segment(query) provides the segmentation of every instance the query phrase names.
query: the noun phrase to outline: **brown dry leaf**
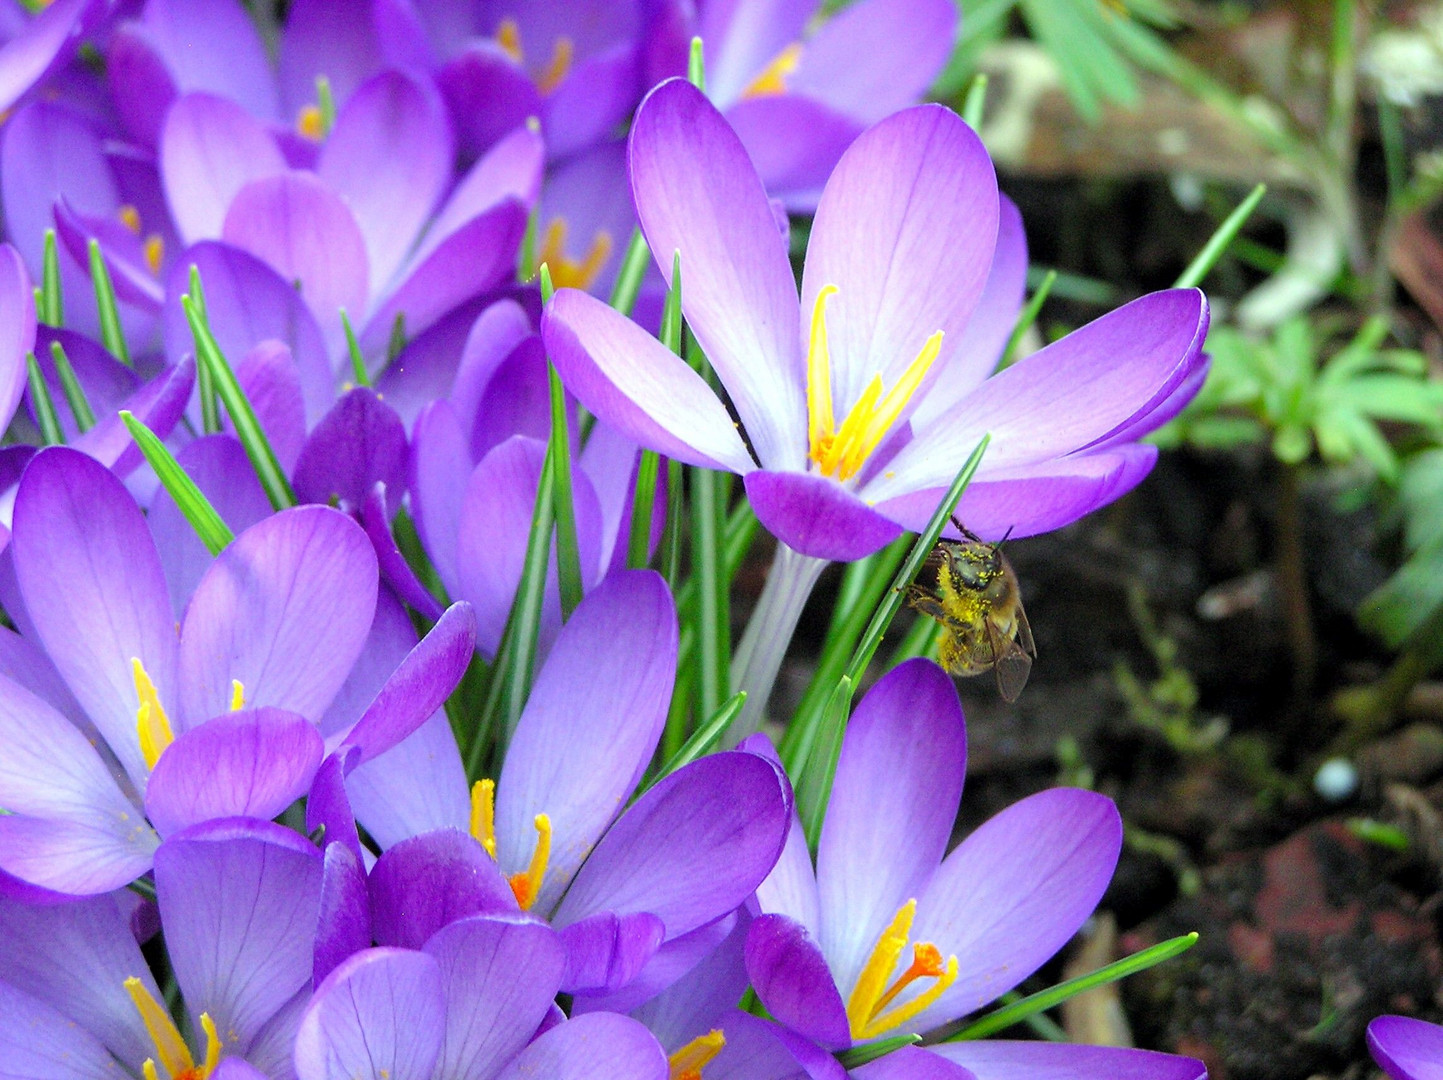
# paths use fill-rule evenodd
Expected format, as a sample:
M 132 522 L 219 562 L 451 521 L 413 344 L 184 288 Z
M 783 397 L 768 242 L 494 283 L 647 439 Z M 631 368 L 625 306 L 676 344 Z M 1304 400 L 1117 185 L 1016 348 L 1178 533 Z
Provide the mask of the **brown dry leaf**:
M 1071 1041 L 1082 1044 L 1121 1047 L 1134 1047 L 1131 1029 L 1121 1002 L 1119 984 L 1115 982 L 1092 989 L 1067 1000 L 1061 1007 L 1064 1027 Z M 1109 913 L 1101 913 L 1092 920 L 1091 929 L 1064 968 L 1064 977 L 1070 979 L 1089 973 L 1118 959 L 1118 933 L 1115 918 Z

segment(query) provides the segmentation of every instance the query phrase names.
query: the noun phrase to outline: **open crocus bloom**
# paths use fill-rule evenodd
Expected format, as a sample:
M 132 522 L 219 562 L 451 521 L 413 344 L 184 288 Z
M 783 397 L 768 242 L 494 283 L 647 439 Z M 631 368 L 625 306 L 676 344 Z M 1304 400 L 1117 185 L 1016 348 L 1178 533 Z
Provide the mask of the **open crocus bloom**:
M 1394 1015 L 1379 1016 L 1368 1025 L 1367 1042 L 1375 1060 L 1393 1080 L 1443 1080 L 1443 1027 L 1420 1020 Z
M 672 79 L 643 101 L 629 140 L 632 187 L 643 231 L 665 275 L 680 252 L 683 310 L 745 429 L 745 443 L 727 409 L 691 369 L 633 323 L 582 292 L 558 290 L 542 326 L 549 353 L 582 404 L 636 442 L 682 461 L 743 474 L 749 500 L 767 529 L 799 553 L 825 559 L 858 559 L 927 520 L 967 455 L 988 432 L 993 440 L 958 513 L 984 537 L 1033 534 L 1065 525 L 1133 487 L 1150 468 L 1156 452 L 1134 441 L 1175 412 L 1197 388 L 1207 305 L 1197 290 L 1173 290 L 1142 297 L 989 379 L 996 354 L 960 351 L 995 262 L 1000 205 L 992 166 L 979 140 L 961 119 L 941 106 L 914 107 L 879 122 L 851 145 L 825 186 L 811 234 L 800 301 L 772 207 L 738 137 L 699 90 Z M 940 391 L 948 407 L 925 411 L 927 399 Z

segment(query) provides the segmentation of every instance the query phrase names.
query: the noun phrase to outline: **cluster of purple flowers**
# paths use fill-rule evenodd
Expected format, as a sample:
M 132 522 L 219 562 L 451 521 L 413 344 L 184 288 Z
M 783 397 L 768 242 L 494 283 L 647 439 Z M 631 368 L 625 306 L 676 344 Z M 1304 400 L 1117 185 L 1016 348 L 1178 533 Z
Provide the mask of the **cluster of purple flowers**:
M 1202 384 L 1208 305 L 1195 289 L 1147 295 L 994 375 L 1022 302 L 1027 256 L 1022 226 L 974 132 L 945 107 L 914 105 L 947 59 L 957 30 L 953 0 L 861 0 L 824 19 L 817 0 L 291 0 L 279 22 L 231 0 L 58 0 L 6 10 L 0 24 L 0 183 L 8 242 L 0 250 L 0 605 L 0 840 L 0 1075 L 51 1080 L 348 1080 L 913 1078 L 1197 1080 L 1201 1063 L 1143 1051 L 969 1039 L 898 1046 L 895 1036 L 937 1034 L 1019 985 L 1069 940 L 1098 904 L 1119 855 L 1122 823 L 1109 799 L 1086 790 L 1048 790 L 1001 812 L 949 852 L 967 758 L 963 711 L 942 669 L 914 659 L 882 676 L 850 717 L 816 849 L 809 848 L 786 770 L 755 722 L 739 725 L 733 747 L 668 770 L 654 765 L 678 673 L 677 607 L 661 575 L 627 567 L 627 530 L 642 453 L 739 475 L 752 510 L 781 545 L 769 588 L 788 593 L 744 677 L 756 720 L 804 597 L 825 561 L 860 559 L 928 521 L 969 451 L 992 438 L 958 513 L 981 536 L 1028 535 L 1064 526 L 1136 486 L 1156 456 L 1140 438 L 1175 414 Z M 553 562 L 529 695 L 490 762 L 457 746 L 475 716 L 445 709 L 471 667 L 503 650 L 552 433 L 551 368 L 564 384 L 583 600 L 565 614 Z M 122 412 L 158 434 L 233 537 L 211 548 L 131 439 Z M 684 320 L 717 380 L 712 384 L 645 330 L 679 263 Z M 635 322 L 603 302 L 638 223 L 657 265 Z M 215 410 L 203 335 L 228 359 L 251 421 Z M 1379 1020 L 1374 1043 L 1401 1076 L 1433 1076 L 1396 1047 L 1417 1036 Z M 815 214 L 799 292 L 789 260 L 789 211 Z M 694 34 L 707 44 L 707 94 L 680 78 Z M 547 305 L 516 268 L 534 260 L 561 286 Z M 251 454 L 258 437 L 277 467 L 265 481 Z

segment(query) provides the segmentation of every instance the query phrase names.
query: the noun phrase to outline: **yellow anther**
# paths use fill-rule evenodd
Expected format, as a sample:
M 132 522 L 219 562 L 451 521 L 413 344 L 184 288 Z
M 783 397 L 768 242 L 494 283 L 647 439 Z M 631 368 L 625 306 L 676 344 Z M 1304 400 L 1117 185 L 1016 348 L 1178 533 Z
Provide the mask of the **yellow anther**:
M 801 43 L 794 43 L 785 47 L 752 82 L 743 89 L 741 96 L 745 98 L 779 95 L 787 91 L 787 80 L 795 71 L 798 66 L 802 51 Z
M 560 217 L 551 220 L 544 235 L 537 264 L 547 263 L 555 288 L 587 289 L 593 283 L 609 259 L 614 244 L 608 231 L 598 230 L 585 257 L 579 260 L 571 258 L 565 254 L 566 222 Z
M 158 276 L 162 266 L 164 255 L 164 239 L 158 234 L 152 233 L 143 242 L 143 254 L 146 265 L 152 275 Z
M 724 1048 L 726 1041 L 721 1029 L 715 1029 L 694 1039 L 669 1056 L 669 1080 L 701 1080 L 703 1068 L 713 1060 Z
M 495 41 L 506 54 L 513 60 L 520 63 L 523 57 L 519 26 L 513 18 L 508 17 L 501 20 L 497 27 L 494 37 Z
M 496 846 L 494 822 L 494 804 L 495 782 L 490 779 L 482 779 L 474 784 L 471 792 L 470 833 L 484 848 L 493 859 L 496 857 Z
M 238 680 L 232 680 L 232 684 L 231 711 L 239 711 L 244 708 L 244 688 L 242 683 Z
M 882 933 L 858 978 L 847 1005 L 850 1032 L 854 1040 L 874 1038 L 911 1020 L 931 1005 L 955 982 L 958 972 L 957 958 L 951 955 L 943 965 L 939 950 L 932 943 L 918 943 L 913 949 L 913 963 L 888 987 L 888 980 L 907 943 L 916 909 L 916 900 L 910 900 L 902 906 Z M 888 1011 L 884 1011 L 906 987 L 918 979 L 935 979 L 932 985 L 916 997 Z
M 156 1050 L 156 1056 L 172 1079 L 195 1068 L 193 1057 L 170 1015 L 155 999 L 137 977 L 129 977 L 123 984 L 138 1012 Z M 153 1074 L 154 1067 L 152 1062 L 147 1072 L 147 1078 Z
M 570 72 L 574 58 L 574 44 L 569 37 L 562 36 L 558 38 L 553 48 L 552 56 L 547 66 L 536 78 L 537 87 L 543 95 L 549 94 L 557 88 Z
M 529 910 L 539 896 L 548 862 L 552 837 L 552 827 L 548 814 L 540 813 L 534 817 L 534 824 L 538 835 L 536 844 L 527 870 L 510 876 L 508 881 L 522 910 Z
M 315 104 L 308 104 L 301 108 L 297 117 L 296 128 L 299 134 L 310 140 L 319 142 L 324 136 L 324 124 L 323 117 L 320 107 Z
M 201 1026 L 206 1035 L 206 1053 L 204 1061 L 200 1067 L 198 1080 L 204 1080 L 209 1077 L 219 1064 L 223 1045 L 214 1022 L 209 1013 L 203 1012 L 200 1017 Z
M 830 439 L 834 426 L 833 406 L 830 374 L 830 359 L 825 318 L 826 305 L 829 299 L 839 291 L 836 285 L 823 285 L 817 296 L 811 321 L 807 362 L 807 394 L 809 421 L 810 456 L 815 460 L 820 460 L 824 440 Z
M 153 768 L 161 755 L 174 739 L 173 733 L 155 687 L 139 658 L 132 658 L 132 672 L 138 700 L 137 725 L 140 747 L 148 768 Z
M 117 216 L 122 224 L 134 234 L 139 235 L 141 230 L 141 219 L 137 208 L 130 204 L 124 204 L 117 209 Z

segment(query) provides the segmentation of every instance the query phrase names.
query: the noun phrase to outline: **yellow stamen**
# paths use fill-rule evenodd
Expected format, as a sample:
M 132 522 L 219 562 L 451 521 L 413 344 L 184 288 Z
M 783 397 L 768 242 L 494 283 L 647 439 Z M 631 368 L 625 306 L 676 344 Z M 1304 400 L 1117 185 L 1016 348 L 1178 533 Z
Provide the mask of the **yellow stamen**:
M 155 999 L 136 976 L 125 979 L 123 986 L 130 996 L 156 1049 L 156 1056 L 172 1078 L 185 1071 L 195 1069 L 195 1064 L 192 1055 L 170 1015 Z
M 147 1058 L 143 1063 L 142 1069 L 144 1080 L 159 1080 L 159 1076 L 153 1059 Z
M 118 208 L 117 215 L 122 224 L 134 234 L 139 235 L 141 230 L 141 221 L 139 213 L 135 206 L 127 203 Z
M 158 276 L 162 265 L 164 254 L 164 242 L 162 236 L 153 233 L 146 238 L 143 245 L 143 254 L 147 267 L 153 275 Z
M 713 1060 L 724 1048 L 726 1041 L 721 1029 L 715 1029 L 694 1039 L 669 1056 L 669 1080 L 701 1080 L 703 1068 Z
M 578 261 L 565 254 L 566 222 L 560 218 L 555 218 L 548 224 L 536 264 L 546 263 L 551 273 L 554 286 L 587 289 L 594 281 L 609 259 L 614 244 L 608 231 L 598 230 L 585 257 Z
M 510 875 L 508 881 L 521 909 L 528 910 L 535 902 L 541 889 L 549 858 L 552 835 L 552 827 L 548 814 L 540 813 L 535 816 L 534 823 L 538 836 L 528 868 L 525 872 Z
M 232 686 L 231 711 L 240 711 L 244 706 L 244 691 L 243 684 L 238 680 L 232 680 Z
M 495 40 L 502 50 L 515 61 L 520 63 L 523 57 L 519 27 L 515 20 L 509 17 L 501 20 L 497 27 L 495 34 Z
M 828 475 L 836 475 L 845 480 L 855 470 L 847 468 L 855 458 L 864 437 L 868 420 L 882 394 L 882 385 L 880 375 L 875 375 L 826 447 L 820 462 L 823 472 Z
M 494 822 L 494 802 L 495 782 L 490 779 L 482 779 L 474 784 L 471 793 L 470 833 L 485 849 L 492 858 L 496 858 L 496 846 Z
M 155 687 L 139 658 L 132 658 L 133 677 L 139 703 L 137 711 L 137 724 L 140 747 L 148 767 L 153 768 L 161 755 L 174 739 L 173 733 Z
M 297 117 L 296 128 L 299 134 L 310 140 L 319 142 L 322 138 L 324 133 L 324 125 L 322 113 L 320 107 L 315 104 L 308 104 L 301 108 Z
M 794 43 L 785 47 L 752 82 L 743 89 L 741 96 L 745 98 L 780 95 L 786 92 L 788 88 L 786 80 L 793 74 L 798 66 L 802 50 L 801 43 Z
M 898 911 L 889 925 L 885 928 L 858 979 L 846 1006 L 851 1036 L 857 1040 L 874 1038 L 905 1023 L 920 1014 L 934 1002 L 955 982 L 958 972 L 957 958 L 951 955 L 943 966 L 939 950 L 932 943 L 919 943 L 914 946 L 912 965 L 888 987 L 887 983 L 898 959 L 906 947 L 916 909 L 916 900 L 909 900 Z M 888 1011 L 884 1011 L 904 989 L 919 979 L 936 979 L 934 983 L 918 996 Z
M 564 36 L 557 39 L 550 62 L 536 79 L 537 86 L 543 95 L 549 94 L 557 88 L 570 72 L 574 58 L 574 44 L 570 38 Z
M 200 1017 L 201 1026 L 206 1035 L 206 1055 L 201 1067 L 198 1080 L 204 1080 L 209 1077 L 219 1064 L 221 1052 L 223 1045 L 214 1022 L 208 1013 L 203 1012 Z
M 807 391 L 809 422 L 810 455 L 815 461 L 821 458 L 823 441 L 830 437 L 834 426 L 833 404 L 830 376 L 830 360 L 825 317 L 826 306 L 829 299 L 839 291 L 837 286 L 829 284 L 823 286 L 816 297 L 810 329 L 807 365 Z

